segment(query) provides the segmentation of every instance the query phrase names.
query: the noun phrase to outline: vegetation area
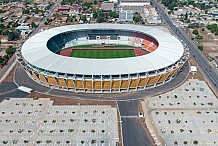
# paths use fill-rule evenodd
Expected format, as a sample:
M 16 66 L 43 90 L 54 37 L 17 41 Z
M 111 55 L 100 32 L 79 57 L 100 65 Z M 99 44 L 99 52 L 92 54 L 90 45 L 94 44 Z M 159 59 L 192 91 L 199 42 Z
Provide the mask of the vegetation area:
M 10 22 L 12 23 L 8 23 L 7 27 L 6 25 L 5 27 L 4 24 L 0 24 L 0 35 L 10 35 L 10 37 L 9 38 L 13 40 L 17 38 L 19 38 L 20 34 L 19 31 L 16 30 L 12 27 L 16 27 L 19 25 L 15 23 Z
M 206 28 L 210 30 L 210 31 L 216 35 L 218 35 L 218 25 L 216 24 L 210 24 L 212 25 L 207 25 Z
M 199 33 L 197 29 L 194 29 L 192 33 L 195 35 L 199 35 Z
M 199 45 L 198 48 L 200 51 L 203 51 L 203 46 L 201 45 Z
M 73 50 L 72 53 L 72 57 L 83 58 L 87 58 L 104 59 L 115 58 L 119 58 L 134 57 L 135 55 L 134 51 L 133 49 L 129 50 L 105 50 L 107 49 L 103 50 L 93 50 L 95 49 L 91 50 L 90 49 L 88 50 Z
M 2 56 L 0 56 L 0 67 L 2 67 L 8 60 L 13 54 L 16 50 L 16 48 L 14 48 L 11 46 L 7 49 L 6 50 L 6 55 Z
M 135 14 L 134 12 L 133 21 L 136 23 L 143 21 L 141 16 L 140 13 L 136 12 Z
M 162 4 L 166 6 L 170 11 L 172 11 L 177 7 L 182 7 L 190 5 L 193 5 L 193 7 L 196 7 L 202 10 L 205 10 L 212 7 L 209 5 L 205 5 L 205 3 L 195 3 L 195 1 L 191 0 L 184 1 L 172 0 L 162 0 Z

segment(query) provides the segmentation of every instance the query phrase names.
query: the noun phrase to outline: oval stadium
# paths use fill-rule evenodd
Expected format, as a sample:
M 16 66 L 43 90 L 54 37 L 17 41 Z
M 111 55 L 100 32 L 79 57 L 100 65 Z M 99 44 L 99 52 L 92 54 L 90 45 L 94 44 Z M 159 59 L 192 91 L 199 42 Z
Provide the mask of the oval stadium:
M 61 90 L 66 90 L 74 92 L 99 93 L 115 93 L 142 90 L 162 85 L 172 80 L 183 67 L 183 66 L 188 59 L 188 51 L 184 45 L 175 37 L 168 33 L 153 27 L 124 24 L 80 24 L 53 28 L 39 33 L 28 39 L 22 46 L 18 59 L 30 77 L 37 82 L 42 85 Z

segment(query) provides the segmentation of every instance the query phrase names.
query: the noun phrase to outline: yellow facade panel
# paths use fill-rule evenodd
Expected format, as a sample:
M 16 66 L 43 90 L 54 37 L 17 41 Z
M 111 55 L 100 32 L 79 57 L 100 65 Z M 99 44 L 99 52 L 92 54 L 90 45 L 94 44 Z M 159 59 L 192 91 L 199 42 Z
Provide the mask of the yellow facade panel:
M 32 71 L 32 77 L 37 80 L 38 80 L 38 78 L 36 74 Z
M 94 89 L 101 89 L 101 81 L 94 81 Z
M 168 73 L 166 73 L 162 75 L 161 76 L 158 82 L 162 82 L 166 80 L 170 73 L 169 71 Z
M 112 81 L 112 88 L 114 89 L 119 88 L 120 84 L 120 81 Z
M 63 78 L 58 78 L 58 82 L 59 86 L 64 87 L 66 87 L 66 84 Z
M 43 75 L 39 73 L 39 78 L 41 82 L 46 83 L 47 83 L 47 81 Z
M 161 75 L 156 75 L 158 76 L 153 76 L 149 78 L 148 85 L 151 85 L 156 84 L 160 76 Z
M 168 78 L 173 76 L 178 70 L 178 68 L 176 68 L 174 69 L 170 72 L 170 74 Z
M 138 83 L 138 79 L 133 79 L 132 81 L 131 79 L 130 86 L 131 88 L 135 88 L 136 87 Z
M 76 83 L 76 88 L 83 88 L 83 85 L 82 80 L 77 80 Z
M 139 86 L 138 84 L 139 87 L 144 87 L 147 81 L 147 78 L 141 78 L 139 82 Z
M 85 81 L 85 83 L 84 84 L 86 89 L 92 89 L 92 81 Z
M 121 88 L 128 88 L 129 82 L 129 80 L 123 80 L 121 83 Z
M 46 77 L 48 78 L 48 83 L 51 85 L 53 85 L 57 86 L 58 85 L 56 80 L 55 77 L 51 76 Z
M 110 86 L 111 82 L 109 81 L 103 81 L 103 89 L 110 89 Z
M 69 88 L 74 88 L 74 84 L 72 79 L 67 79 L 67 84 Z

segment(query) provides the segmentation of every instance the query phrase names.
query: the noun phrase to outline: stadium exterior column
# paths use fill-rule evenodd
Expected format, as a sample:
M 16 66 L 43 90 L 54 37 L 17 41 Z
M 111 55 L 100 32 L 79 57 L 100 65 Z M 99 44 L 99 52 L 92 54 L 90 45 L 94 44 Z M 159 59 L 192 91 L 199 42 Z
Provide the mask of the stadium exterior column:
M 101 74 L 101 93 L 103 93 L 103 82 L 102 78 L 103 78 Z
M 154 85 L 155 88 L 157 84 L 161 76 L 161 74 Z M 157 70 L 156 72 L 156 76 L 158 76 L 159 75 L 159 71 Z
M 162 86 L 168 78 L 170 74 L 171 73 L 169 73 L 165 80 L 162 82 Z M 166 67 L 164 73 L 168 72 L 167 71 L 167 68 Z
M 92 93 L 94 93 L 94 86 L 93 81 L 94 83 L 94 76 L 92 74 Z
M 110 94 L 112 91 L 112 75 L 110 75 Z
M 66 86 L 67 90 L 69 90 L 68 85 L 65 77 L 64 79 L 63 77 L 64 81 L 64 82 Z
M 147 71 L 145 75 L 146 77 L 147 78 L 148 78 L 146 83 L 145 84 L 144 89 L 146 89 L 146 87 L 150 79 L 148 77 L 148 73 Z
M 83 88 L 84 93 L 85 91 L 85 83 L 84 85 L 85 79 L 84 81 L 84 76 L 83 74 L 82 80 Z
M 129 91 L 130 85 L 130 74 L 128 74 L 128 84 L 127 91 Z
M 119 82 L 120 80 L 119 85 L 119 92 L 121 92 L 121 90 L 122 78 L 120 74 L 119 77 Z
M 74 92 L 76 92 L 76 83 L 74 82 L 76 82 L 75 79 L 76 79 L 75 76 L 76 75 L 73 75 L 73 79 L 70 79 L 73 81 L 74 87 Z
M 137 92 L 139 83 L 140 82 L 139 73 L 137 73 L 137 81 L 138 79 L 137 84 L 135 89 Z

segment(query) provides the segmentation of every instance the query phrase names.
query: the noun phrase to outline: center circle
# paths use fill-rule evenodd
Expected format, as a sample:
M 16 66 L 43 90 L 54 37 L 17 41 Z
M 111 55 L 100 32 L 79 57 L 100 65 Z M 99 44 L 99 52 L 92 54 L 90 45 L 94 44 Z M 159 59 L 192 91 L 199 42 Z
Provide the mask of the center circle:
M 149 54 L 157 49 L 159 44 L 156 39 L 144 33 L 133 31 L 119 30 L 107 29 L 109 30 L 103 29 L 89 29 L 87 30 L 76 30 L 64 32 L 54 36 L 48 40 L 47 45 L 48 49 L 54 53 L 64 56 L 78 58 L 101 59 L 122 58 L 135 57 Z

